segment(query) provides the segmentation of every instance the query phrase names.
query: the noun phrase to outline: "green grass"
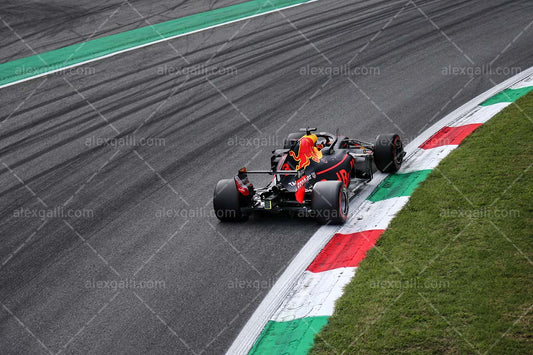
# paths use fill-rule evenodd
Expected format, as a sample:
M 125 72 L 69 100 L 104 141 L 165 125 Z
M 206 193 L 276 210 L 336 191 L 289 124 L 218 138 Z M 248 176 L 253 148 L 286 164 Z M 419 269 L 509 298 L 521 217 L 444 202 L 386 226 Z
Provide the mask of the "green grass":
M 454 353 L 533 354 L 533 216 L 533 121 L 533 94 L 529 94 L 506 109 L 472 134 L 435 169 L 413 194 L 407 206 L 400 212 L 360 266 L 355 277 L 346 289 L 326 327 L 316 337 L 311 354 L 350 353 L 374 354 L 391 353 Z

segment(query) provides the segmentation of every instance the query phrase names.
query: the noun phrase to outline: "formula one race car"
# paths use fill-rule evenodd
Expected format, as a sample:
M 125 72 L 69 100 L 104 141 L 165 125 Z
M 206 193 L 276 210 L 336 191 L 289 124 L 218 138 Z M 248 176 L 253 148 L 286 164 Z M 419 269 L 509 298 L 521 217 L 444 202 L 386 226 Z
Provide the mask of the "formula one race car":
M 253 211 L 282 212 L 295 212 L 302 216 L 313 216 L 322 224 L 341 224 L 346 221 L 349 209 L 349 201 L 365 183 L 371 180 L 376 169 L 386 173 L 395 173 L 401 166 L 405 153 L 401 139 L 397 134 L 389 134 L 379 135 L 374 144 L 324 132 L 315 134 L 316 128 L 306 128 L 297 133 L 290 134 L 284 142 L 284 147 L 273 151 L 270 170 L 247 171 L 244 166 L 233 179 L 220 180 L 217 184 L 214 193 L 214 209 L 217 217 L 222 221 L 245 221 Z M 248 178 L 248 174 L 273 174 L 273 180 L 264 188 L 255 188 Z

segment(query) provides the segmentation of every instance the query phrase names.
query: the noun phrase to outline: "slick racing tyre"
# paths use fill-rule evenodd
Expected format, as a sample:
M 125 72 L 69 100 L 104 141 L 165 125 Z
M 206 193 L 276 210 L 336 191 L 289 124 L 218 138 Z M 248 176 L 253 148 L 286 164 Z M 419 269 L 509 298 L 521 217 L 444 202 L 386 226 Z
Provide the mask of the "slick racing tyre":
M 378 135 L 374 149 L 374 159 L 376 166 L 381 172 L 388 173 L 393 173 L 399 170 L 402 164 L 404 155 L 403 144 L 398 134 L 384 134 L 382 135 Z
M 239 222 L 244 221 L 249 217 L 241 211 L 241 203 L 239 191 L 237 189 L 234 179 L 225 179 L 219 181 L 215 187 L 213 205 L 217 217 L 220 221 L 227 222 Z
M 311 201 L 312 207 L 316 220 L 321 224 L 342 224 L 346 221 L 349 210 L 349 204 L 347 190 L 343 183 L 340 181 L 320 181 L 315 184 L 312 193 Z

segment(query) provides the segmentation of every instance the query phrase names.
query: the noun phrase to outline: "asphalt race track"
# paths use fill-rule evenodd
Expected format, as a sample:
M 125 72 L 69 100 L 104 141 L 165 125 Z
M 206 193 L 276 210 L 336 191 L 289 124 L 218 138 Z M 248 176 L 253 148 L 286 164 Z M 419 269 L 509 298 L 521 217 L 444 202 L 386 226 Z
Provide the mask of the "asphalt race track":
M 533 63 L 533 2 L 525 0 L 429 1 L 368 1 L 322 0 L 313 3 L 171 40 L 82 66 L 78 69 L 24 82 L 0 90 L 0 353 L 15 353 L 223 353 L 291 259 L 319 226 L 314 221 L 287 217 L 254 216 L 245 224 L 219 224 L 210 207 L 214 186 L 219 179 L 232 177 L 239 167 L 268 168 L 270 151 L 280 145 L 287 134 L 307 125 L 372 141 L 380 133 L 398 131 L 407 142 L 458 106 Z M 55 1 L 50 5 L 10 1 L 0 3 L 0 62 L 20 58 L 47 50 L 175 18 L 243 1 L 165 1 L 152 5 L 151 1 L 77 2 Z M 490 62 L 495 73 L 485 73 Z

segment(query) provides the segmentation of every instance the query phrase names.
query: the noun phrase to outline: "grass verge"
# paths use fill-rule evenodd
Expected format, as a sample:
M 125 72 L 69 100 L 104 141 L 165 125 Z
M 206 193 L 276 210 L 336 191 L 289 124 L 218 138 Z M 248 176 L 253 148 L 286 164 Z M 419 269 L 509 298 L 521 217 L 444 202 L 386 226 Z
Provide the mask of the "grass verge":
M 338 353 L 456 353 L 533 354 L 533 159 L 533 94 L 529 94 L 507 108 L 473 133 L 437 167 L 412 195 L 408 204 L 396 217 L 360 266 L 355 277 L 347 287 L 326 327 L 317 335 L 311 354 Z

